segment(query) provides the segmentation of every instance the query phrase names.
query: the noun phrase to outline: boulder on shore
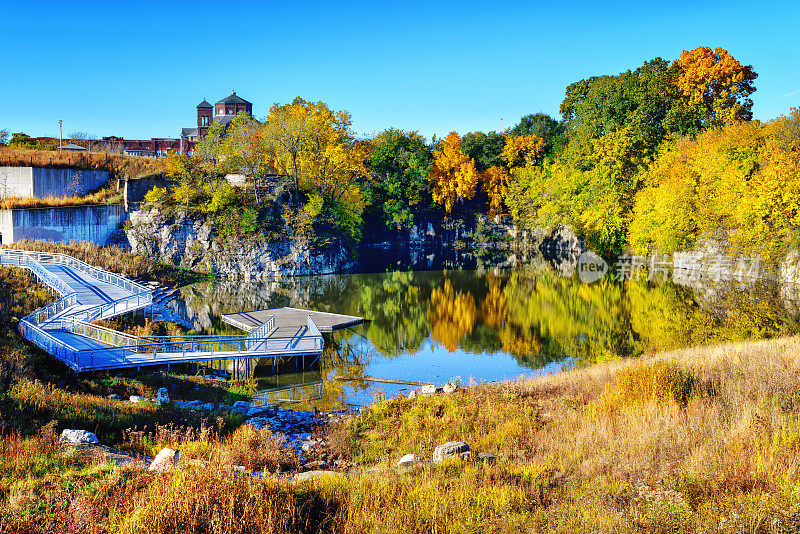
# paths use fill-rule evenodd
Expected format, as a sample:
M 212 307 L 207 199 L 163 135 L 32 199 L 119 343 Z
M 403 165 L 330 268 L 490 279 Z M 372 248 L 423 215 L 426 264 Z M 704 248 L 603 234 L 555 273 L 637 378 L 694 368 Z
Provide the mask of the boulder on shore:
M 73 444 L 84 444 L 82 443 L 96 444 L 100 442 L 93 433 L 85 430 L 69 429 L 64 429 L 60 437 L 60 441 L 63 442 Z
M 148 468 L 151 471 L 168 471 L 178 464 L 180 457 L 179 451 L 166 447 L 161 450 L 153 460 Z
M 410 469 L 422 463 L 421 458 L 415 454 L 410 453 L 403 456 L 397 463 L 397 467 L 401 469 Z
M 452 378 L 443 386 L 443 392 L 446 394 L 450 394 L 456 391 L 459 386 L 459 382 L 458 378 Z
M 459 456 L 463 459 L 468 459 L 471 454 L 471 449 L 465 442 L 453 441 L 437 446 L 435 449 L 433 455 L 433 463 L 441 463 L 446 458 L 455 456 Z
M 431 384 L 426 384 L 422 386 L 421 385 L 420 393 L 421 395 L 426 396 L 434 395 L 437 391 L 437 389 L 435 385 Z

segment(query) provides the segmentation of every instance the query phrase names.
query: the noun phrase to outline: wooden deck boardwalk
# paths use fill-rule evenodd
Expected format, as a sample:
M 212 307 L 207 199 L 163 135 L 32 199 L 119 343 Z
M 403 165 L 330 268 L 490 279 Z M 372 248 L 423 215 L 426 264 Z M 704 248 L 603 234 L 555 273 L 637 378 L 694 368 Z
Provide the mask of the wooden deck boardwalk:
M 311 318 L 321 332 L 329 332 L 362 324 L 365 320 L 361 317 L 302 309 L 290 307 L 274 308 L 221 315 L 221 319 L 226 323 L 246 331 L 251 332 L 267 322 L 271 317 L 275 317 L 275 324 L 279 327 L 291 327 L 305 324 L 307 316 Z
M 287 358 L 294 358 L 305 367 L 308 355 L 314 357 L 311 361 L 318 361 L 324 346 L 322 335 L 312 316 L 321 321 L 325 330 L 362 319 L 358 318 L 290 308 L 279 309 L 278 317 L 266 310 L 243 313 L 240 324 L 249 335 L 235 336 L 202 336 L 138 337 L 94 325 L 92 321 L 108 318 L 142 309 L 154 309 L 153 291 L 126 278 L 91 266 L 66 255 L 31 252 L 2 249 L 0 253 L 0 265 L 20 267 L 31 271 L 40 282 L 60 294 L 61 298 L 23 318 L 20 322 L 20 330 L 27 339 L 77 371 L 84 371 L 216 360 L 272 358 L 274 369 Z

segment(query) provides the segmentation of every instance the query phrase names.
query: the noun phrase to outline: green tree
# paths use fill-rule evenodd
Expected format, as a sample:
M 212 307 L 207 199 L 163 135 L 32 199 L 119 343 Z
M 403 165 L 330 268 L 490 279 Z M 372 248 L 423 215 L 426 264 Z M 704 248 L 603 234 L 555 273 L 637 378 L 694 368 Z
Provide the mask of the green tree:
M 544 140 L 546 153 L 551 153 L 555 149 L 562 146 L 566 141 L 564 134 L 564 128 L 557 120 L 544 113 L 536 113 L 523 116 L 515 126 L 508 130 L 508 135 L 513 137 L 532 136 L 538 137 Z
M 36 148 L 37 144 L 35 141 L 31 140 L 29 135 L 23 132 L 16 132 L 12 134 L 10 141 L 8 143 L 8 147 L 21 148 Z
M 431 149 L 418 132 L 407 132 L 391 128 L 382 132 L 372 141 L 371 164 L 372 173 L 368 183 L 371 195 L 371 201 L 373 205 L 380 208 L 385 224 L 396 227 L 409 226 L 413 223 L 413 208 L 422 201 L 427 189 L 427 178 L 430 171 L 432 159 Z
M 497 166 L 502 165 L 501 153 L 505 144 L 505 135 L 492 131 L 487 134 L 482 132 L 471 132 L 464 135 L 461 141 L 461 151 L 469 157 L 474 159 L 477 170 L 482 172 L 493 166 Z

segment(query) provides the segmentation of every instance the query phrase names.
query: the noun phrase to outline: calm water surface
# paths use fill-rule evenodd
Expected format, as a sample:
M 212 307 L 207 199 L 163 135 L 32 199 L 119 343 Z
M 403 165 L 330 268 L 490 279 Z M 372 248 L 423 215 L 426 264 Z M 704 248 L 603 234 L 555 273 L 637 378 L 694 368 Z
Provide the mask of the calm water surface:
M 462 383 L 503 380 L 558 371 L 564 367 L 691 345 L 783 335 L 796 331 L 797 304 L 792 290 L 763 282 L 750 287 L 707 285 L 685 287 L 666 282 L 628 281 L 620 284 L 608 278 L 588 285 L 546 262 L 539 262 L 535 268 L 413 271 L 307 277 L 265 283 L 211 282 L 183 288 L 177 307 L 191 319 L 199 333 L 242 333 L 220 321 L 220 314 L 282 306 L 290 306 L 366 317 L 367 324 L 327 335 L 325 353 L 319 370 L 273 376 L 268 364 L 255 367 L 259 389 L 309 383 L 309 391 L 325 392 L 314 404 L 329 409 L 348 404 L 365 405 L 381 395 L 407 394 L 413 386 L 365 381 L 363 377 L 437 383 L 459 376 Z

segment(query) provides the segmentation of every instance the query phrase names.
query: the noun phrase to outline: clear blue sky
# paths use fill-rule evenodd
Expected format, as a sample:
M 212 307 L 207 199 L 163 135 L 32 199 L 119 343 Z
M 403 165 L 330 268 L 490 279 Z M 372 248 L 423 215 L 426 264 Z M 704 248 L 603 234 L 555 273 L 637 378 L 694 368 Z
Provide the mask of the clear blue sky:
M 540 111 L 556 116 L 567 84 L 592 75 L 619 73 L 658 56 L 672 60 L 684 50 L 701 45 L 726 47 L 741 63 L 753 65 L 757 73 L 754 113 L 757 119 L 769 120 L 800 104 L 800 1 L 598 2 L 327 2 L 148 2 L 143 2 L 45 1 L 8 2 L 3 8 L 0 98 L 0 128 L 37 135 L 58 135 L 57 119 L 64 119 L 64 135 L 76 131 L 130 138 L 177 137 L 181 127 L 195 126 L 195 107 L 204 97 L 213 103 L 234 91 L 254 104 L 254 114 L 261 119 L 274 102 L 287 103 L 297 95 L 351 111 L 355 132 L 367 135 L 391 126 L 440 136 L 450 131 L 499 130 L 514 123 L 523 115 Z

